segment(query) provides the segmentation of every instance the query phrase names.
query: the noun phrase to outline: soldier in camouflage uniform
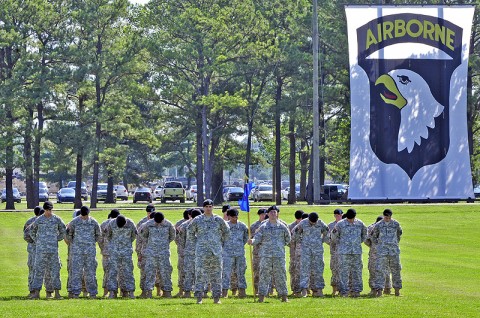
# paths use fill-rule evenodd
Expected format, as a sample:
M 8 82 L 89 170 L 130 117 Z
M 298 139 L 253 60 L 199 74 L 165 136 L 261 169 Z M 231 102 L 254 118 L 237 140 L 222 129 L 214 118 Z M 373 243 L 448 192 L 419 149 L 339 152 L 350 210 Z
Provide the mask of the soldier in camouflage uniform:
M 86 288 L 90 298 L 96 298 L 98 290 L 96 275 L 97 264 L 96 255 L 96 243 L 100 241 L 101 237 L 101 231 L 98 222 L 93 218 L 89 216 L 90 210 L 87 206 L 82 206 L 80 210 L 80 215 L 71 221 L 67 227 L 67 235 L 70 242 L 70 262 L 71 270 L 69 271 L 72 297 L 77 299 L 82 289 L 83 274 L 85 279 Z
M 248 244 L 255 246 L 260 244 L 260 275 L 258 293 L 259 291 L 259 302 L 263 302 L 265 296 L 269 294 L 270 285 L 272 281 L 272 276 L 275 283 L 278 294 L 282 298 L 282 302 L 288 302 L 288 293 L 286 271 L 285 250 L 285 246 L 289 244 L 291 239 L 291 235 L 286 225 L 278 220 L 278 213 L 279 209 L 275 206 L 272 206 L 267 209 L 268 215 L 268 222 L 264 222 L 255 234 L 254 238 L 249 240 Z
M 205 285 L 209 282 L 211 285 L 214 302 L 216 304 L 220 303 L 222 276 L 222 246 L 229 236 L 229 229 L 225 221 L 219 216 L 213 214 L 213 201 L 208 199 L 203 202 L 204 214 L 193 219 L 187 230 L 187 241 L 196 240 L 195 257 L 195 295 L 197 299 L 197 303 L 201 304 Z
M 231 284 L 232 271 L 236 273 L 238 284 L 239 298 L 247 297 L 245 291 L 247 287 L 245 276 L 246 267 L 247 269 L 245 254 L 245 249 L 244 247 L 248 240 L 248 227 L 242 222 L 238 221 L 238 217 L 239 213 L 237 209 L 229 208 L 226 215 L 229 217 L 228 225 L 230 230 L 230 236 L 223 246 L 223 258 L 222 289 L 223 287 L 222 297 L 227 297 L 228 289 L 234 287 Z
M 141 235 L 138 235 L 136 242 L 135 253 L 136 251 L 138 261 L 137 262 L 137 266 L 140 271 L 140 288 L 142 291 L 141 297 L 145 297 L 145 291 L 146 293 L 145 284 L 145 279 L 146 275 L 145 268 L 145 259 L 143 256 L 143 252 L 145 248 L 145 243 Z M 153 217 L 152 213 L 156 212 L 155 211 L 155 206 L 152 204 L 148 204 L 146 208 L 147 215 L 138 222 L 136 226 L 138 233 L 140 234 L 143 225 Z
M 103 296 L 104 298 L 108 293 L 108 289 L 107 284 L 110 265 L 109 261 L 110 255 L 109 245 L 110 243 L 106 236 L 108 224 L 121 213 L 117 209 L 113 209 L 109 214 L 107 220 L 106 220 L 100 224 L 101 233 L 102 233 L 101 237 L 98 243 L 101 251 L 102 257 L 102 265 L 104 273 L 102 283 L 102 287 L 104 291 Z
M 301 253 L 300 244 L 301 240 L 293 240 L 293 238 L 289 244 L 290 254 L 289 270 L 290 276 L 290 283 L 292 292 L 292 296 L 296 296 L 300 294 L 301 290 L 300 285 L 300 259 Z M 291 234 L 293 234 L 293 229 L 302 221 L 302 217 L 305 212 L 301 210 L 297 210 L 294 215 L 295 221 L 287 226 Z
M 352 297 L 359 297 L 360 293 L 363 289 L 362 272 L 362 249 L 361 245 L 365 240 L 367 236 L 367 229 L 363 222 L 356 218 L 356 211 L 353 209 L 349 209 L 346 214 L 346 219 L 340 221 L 336 224 L 332 233 L 331 238 L 338 248 L 337 252 L 339 256 L 340 273 L 339 278 L 339 289 L 342 297 L 348 297 L 348 293 L 351 287 Z
M 259 246 L 257 245 L 253 246 L 252 257 L 252 269 L 254 277 L 254 292 L 256 296 L 258 293 L 259 271 L 259 264 L 260 260 L 259 253 Z M 265 219 L 266 213 L 266 209 L 262 208 L 257 211 L 259 218 L 260 219 L 250 225 L 250 238 L 253 238 L 256 232 L 261 225 L 262 223 Z
M 33 285 L 35 257 L 35 243 L 30 235 L 31 226 L 39 216 L 43 214 L 44 210 L 39 206 L 34 208 L 34 212 L 35 216 L 32 217 L 27 220 L 24 226 L 24 240 L 28 243 L 27 246 L 28 257 L 27 264 L 29 270 L 28 281 L 28 286 L 30 292 L 28 296 L 30 298 L 34 291 L 33 289 Z M 52 281 L 50 276 L 45 276 L 44 281 L 47 297 L 48 298 L 52 298 L 53 288 Z
M 328 236 L 329 236 L 328 244 L 330 245 L 330 267 L 332 275 L 331 280 L 332 292 L 332 296 L 336 296 L 339 291 L 339 270 L 340 272 L 339 263 L 339 259 L 337 251 L 337 246 L 331 239 L 332 232 L 336 224 L 342 219 L 343 211 L 340 209 L 335 209 L 333 213 L 336 220 L 328 224 L 329 232 Z
M 323 243 L 328 241 L 328 226 L 321 220 L 319 220 L 318 214 L 314 212 L 309 214 L 308 219 L 302 220 L 293 230 L 292 240 L 298 243 L 301 250 L 300 273 L 300 285 L 302 297 L 307 297 L 307 290 L 311 284 L 314 297 L 323 297 L 323 289 L 325 286 L 323 275 L 324 269 L 324 262 L 323 255 L 324 251 L 323 247 Z
M 377 265 L 378 275 L 375 282 L 376 296 L 381 296 L 382 291 L 385 287 L 386 276 L 390 274 L 388 269 L 390 269 L 392 276 L 392 285 L 395 290 L 395 296 L 400 296 L 400 290 L 402 287 L 401 268 L 399 242 L 403 233 L 402 229 L 398 221 L 392 219 L 392 211 L 389 209 L 385 209 L 383 213 L 383 220 L 382 220 L 376 224 L 372 232 L 372 241 L 377 244 Z
M 191 219 L 191 209 L 186 209 L 183 213 L 183 218 L 175 223 L 174 227 L 176 231 L 175 241 L 177 248 L 177 262 L 178 278 L 178 282 L 179 292 L 174 297 L 183 297 L 183 288 L 185 276 L 184 267 L 184 250 L 183 252 L 184 245 L 180 245 L 180 235 L 179 230 L 182 224 L 186 222 Z
M 369 247 L 368 267 L 369 273 L 369 286 L 371 290 L 370 296 L 377 296 L 376 290 L 374 286 L 375 286 L 376 277 L 378 273 L 377 268 L 377 260 L 378 258 L 376 250 L 377 250 L 377 244 L 373 242 L 372 236 L 373 230 L 376 224 L 383 219 L 383 216 L 379 216 L 374 223 L 367 227 L 367 238 L 364 243 Z M 387 275 L 385 285 L 385 293 L 390 295 L 391 284 L 390 275 Z
M 146 290 L 145 298 L 151 298 L 156 276 L 160 276 L 163 284 L 161 288 L 163 292 L 163 297 L 167 298 L 171 298 L 172 284 L 171 276 L 172 272 L 172 266 L 170 260 L 170 244 L 175 238 L 175 229 L 172 223 L 164 218 L 163 212 L 156 212 L 153 219 L 146 222 L 143 226 L 140 235 L 144 241 L 146 246 L 142 255 L 145 257 L 145 265 L 148 270 L 146 274 L 145 286 Z
M 238 282 L 237 273 L 234 271 L 232 271 L 231 274 L 230 283 L 230 287 L 232 291 L 232 296 L 234 296 L 237 294 L 238 288 Z M 227 211 L 231 208 L 228 204 L 222 206 L 223 219 L 227 222 L 229 221 L 229 216 L 228 218 Z
M 106 231 L 106 237 L 109 242 L 110 260 L 109 276 L 107 283 L 107 287 L 109 291 L 109 298 L 115 298 L 119 285 L 117 280 L 120 271 L 122 272 L 125 286 L 125 290 L 130 298 L 134 298 L 135 285 L 135 281 L 133 273 L 133 259 L 132 261 L 133 248 L 132 244 L 136 237 L 137 231 L 134 222 L 120 214 L 117 218 L 109 222 Z
M 66 231 L 65 225 L 61 218 L 52 213 L 53 205 L 50 201 L 46 201 L 43 206 L 44 214 L 39 216 L 31 226 L 30 235 L 36 246 L 35 251 L 35 269 L 32 287 L 34 292 L 30 295 L 32 299 L 38 299 L 39 295 L 45 275 L 51 277 L 56 299 L 63 299 L 58 292 L 61 288 L 60 271 L 61 265 L 58 253 L 58 242 L 64 239 Z
M 193 289 L 195 280 L 195 256 L 196 240 L 194 239 L 187 242 L 187 231 L 188 227 L 193 219 L 198 216 L 201 215 L 201 211 L 198 209 L 193 209 L 190 211 L 191 215 L 191 219 L 183 223 L 179 228 L 178 240 L 179 244 L 182 248 L 183 252 L 183 258 L 184 264 L 183 266 L 185 278 L 184 277 L 182 289 L 184 293 L 182 297 L 187 298 L 191 298 L 191 293 Z

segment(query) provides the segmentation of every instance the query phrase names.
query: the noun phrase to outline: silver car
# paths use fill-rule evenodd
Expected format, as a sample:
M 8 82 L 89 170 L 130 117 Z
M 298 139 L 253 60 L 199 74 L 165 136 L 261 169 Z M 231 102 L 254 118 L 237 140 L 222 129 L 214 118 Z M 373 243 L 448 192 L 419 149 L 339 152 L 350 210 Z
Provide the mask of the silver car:
M 108 184 L 104 183 L 99 183 L 97 187 L 97 202 L 100 201 L 105 201 L 107 196 L 107 190 Z M 117 195 L 116 191 L 113 191 L 113 202 L 116 203 Z
M 17 188 L 13 188 L 13 196 L 14 202 L 19 203 L 21 203 L 21 195 L 18 189 Z M 6 202 L 6 189 L 3 189 L 1 196 L 1 201 L 2 203 Z
M 251 196 L 255 202 L 264 200 L 265 201 L 273 201 L 273 186 L 268 184 L 261 184 L 256 187 L 252 192 Z

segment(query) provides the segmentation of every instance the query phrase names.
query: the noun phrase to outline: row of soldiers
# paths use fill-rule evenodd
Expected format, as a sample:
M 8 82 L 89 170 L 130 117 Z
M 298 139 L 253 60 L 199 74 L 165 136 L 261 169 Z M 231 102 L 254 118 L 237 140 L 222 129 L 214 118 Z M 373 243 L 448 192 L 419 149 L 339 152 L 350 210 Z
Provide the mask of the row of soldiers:
M 343 296 L 350 294 L 355 298 L 361 290 L 361 246 L 357 246 L 364 242 L 376 251 L 372 257 L 371 287 L 375 296 L 381 295 L 386 279 L 392 273 L 396 295 L 401 287 L 398 241 L 402 232 L 397 221 L 391 220 L 391 210 L 385 210 L 384 215 L 390 213 L 368 231 L 360 220 L 355 218 L 355 210 L 351 209 L 346 213 L 346 220 L 341 220 L 343 212 L 335 210 L 336 221 L 327 226 L 314 212 L 307 215 L 300 211 L 295 212 L 296 221 L 289 225 L 278 218 L 279 209 L 275 206 L 257 211 L 260 219 L 251 225 L 249 238 L 247 226 L 238 220 L 238 211 L 227 206 L 223 208 L 225 220 L 213 213 L 213 201 L 205 200 L 202 209 L 185 210 L 183 219 L 173 225 L 152 205 L 147 206 L 147 216 L 136 225 L 117 210 L 112 210 L 107 220 L 101 224 L 91 217 L 88 207 L 82 207 L 72 221 L 66 226 L 60 218 L 52 213 L 53 204 L 46 202 L 43 207 L 34 210 L 36 216 L 25 223 L 24 238 L 28 243 L 29 282 L 30 298 L 39 298 L 39 292 L 44 282 L 48 297 L 60 298 L 60 260 L 58 254 L 58 241 L 65 240 L 68 245 L 68 276 L 67 289 L 71 298 L 77 298 L 82 290 L 92 298 L 97 297 L 96 262 L 96 242 L 100 246 L 104 276 L 102 287 L 109 298 L 115 298 L 119 288 L 123 297 L 134 298 L 135 284 L 133 273 L 133 240 L 137 240 L 135 250 L 137 254 L 140 279 L 141 297 L 150 298 L 155 286 L 159 295 L 169 298 L 172 290 L 170 252 L 170 242 L 175 240 L 178 252 L 179 290 L 177 296 L 191 297 L 192 291 L 200 304 L 207 291 L 211 290 L 215 303 L 220 303 L 220 297 L 227 297 L 229 289 L 238 290 L 238 296 L 243 299 L 247 286 L 245 276 L 246 267 L 245 244 L 253 245 L 253 256 L 254 288 L 260 302 L 275 288 L 282 301 L 288 301 L 285 253 L 285 246 L 290 245 L 290 270 L 292 291 L 305 297 L 309 289 L 313 291 L 313 296 L 323 296 L 323 243 L 329 243 L 331 251 L 332 287 Z M 389 249 L 385 259 L 383 251 L 387 237 L 389 247 L 396 244 L 396 249 Z M 395 240 L 392 236 L 392 224 L 397 227 Z M 397 257 L 390 257 L 392 251 L 396 253 Z M 392 265 L 398 259 L 398 266 Z

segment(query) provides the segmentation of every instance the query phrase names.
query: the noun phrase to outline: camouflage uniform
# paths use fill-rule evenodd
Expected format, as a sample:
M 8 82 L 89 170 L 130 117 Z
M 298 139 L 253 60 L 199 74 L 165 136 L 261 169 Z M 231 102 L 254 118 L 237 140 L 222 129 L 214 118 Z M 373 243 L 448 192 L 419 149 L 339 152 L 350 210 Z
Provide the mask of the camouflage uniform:
M 339 284 L 339 273 L 340 269 L 339 262 L 339 257 L 337 251 L 337 244 L 331 240 L 332 232 L 335 226 L 338 222 L 334 221 L 328 224 L 329 232 L 328 236 L 329 236 L 330 256 L 330 267 L 332 275 L 331 277 L 331 281 L 330 285 L 335 288 L 338 288 Z
M 385 288 L 385 279 L 388 274 L 389 276 L 388 268 L 389 266 L 392 276 L 392 285 L 396 290 L 402 288 L 402 287 L 400 255 L 399 242 L 403 232 L 400 224 L 395 220 L 393 219 L 389 222 L 381 221 L 376 224 L 372 232 L 372 241 L 377 244 L 377 249 L 378 261 L 377 266 L 378 276 L 376 276 L 375 289 L 381 289 Z
M 153 219 L 145 223 L 140 234 L 146 245 L 143 254 L 145 258 L 145 267 L 149 269 L 146 272 L 145 289 L 149 291 L 154 289 L 157 273 L 161 278 L 162 284 L 161 289 L 164 291 L 172 292 L 172 282 L 171 280 L 172 268 L 170 260 L 170 244 L 175 238 L 175 229 L 171 222 L 164 220 L 160 223 L 156 223 Z
M 222 287 L 224 289 L 228 289 L 232 288 L 231 283 L 232 272 L 236 273 L 238 283 L 235 287 L 242 289 L 246 289 L 247 287 L 245 276 L 245 272 L 247 267 L 246 262 L 244 245 L 248 242 L 248 228 L 244 223 L 239 221 L 235 224 L 229 221 L 227 224 L 230 230 L 230 236 L 223 246 L 223 267 L 222 280 L 223 278 Z
M 126 286 L 119 286 L 127 292 L 133 292 L 135 289 L 135 281 L 133 273 L 133 259 L 132 261 L 133 248 L 132 244 L 136 237 L 137 233 L 135 225 L 131 219 L 126 218 L 126 224 L 121 228 L 118 227 L 115 219 L 113 219 L 108 223 L 106 231 L 106 237 L 109 243 L 110 260 L 109 263 L 109 272 L 107 284 L 107 289 L 114 292 L 118 290 L 119 284 L 117 279 L 121 271 L 123 275 L 124 285 Z
M 145 258 L 143 253 L 145 248 L 146 243 L 141 235 L 142 227 L 146 222 L 150 220 L 147 215 L 147 217 L 142 218 L 138 223 L 136 227 L 139 235 L 137 237 L 136 242 L 135 251 L 137 255 L 137 267 L 139 268 L 140 272 L 140 289 L 142 290 L 146 290 L 145 287 L 145 280 L 146 276 L 145 267 Z
M 103 277 L 102 284 L 102 288 L 107 289 L 107 284 L 109 272 L 110 265 L 109 262 L 111 251 L 110 253 L 109 247 L 110 241 L 109 243 L 107 236 L 106 238 L 108 224 L 112 221 L 112 219 L 108 219 L 106 220 L 100 224 L 101 234 L 102 234 L 99 241 L 98 242 L 102 256 L 102 265 L 104 274 Z
M 188 227 L 187 232 L 187 241 L 194 241 L 196 238 L 195 255 L 195 294 L 197 298 L 203 296 L 204 288 L 208 281 L 211 284 L 212 294 L 215 299 L 221 297 L 222 271 L 222 246 L 228 238 L 230 232 L 226 223 L 221 217 L 216 215 L 208 216 L 204 214 L 194 218 Z
M 192 220 L 189 220 L 181 224 L 180 228 L 179 226 L 178 243 L 182 248 L 183 254 L 183 268 L 184 274 L 183 285 L 181 286 L 185 292 L 192 292 L 195 280 L 195 251 L 196 241 L 195 239 L 188 241 L 186 240 L 187 236 L 187 229 Z
M 183 218 L 182 219 L 176 222 L 174 226 L 176 233 L 175 237 L 175 241 L 177 248 L 177 259 L 178 281 L 178 285 L 179 289 L 183 289 L 184 281 L 185 277 L 184 266 L 184 256 L 183 247 L 185 246 L 180 245 L 179 241 L 180 239 L 179 234 L 179 230 L 180 226 L 186 222 L 187 220 Z
M 260 261 L 259 252 L 259 246 L 257 245 L 258 246 L 253 246 L 252 257 L 252 269 L 254 277 L 254 289 L 257 293 L 258 290 L 259 274 L 259 265 Z M 256 232 L 261 225 L 262 223 L 261 221 L 257 221 L 252 224 L 251 223 L 250 230 L 251 238 L 253 238 Z
M 279 220 L 274 224 L 267 220 L 268 221 L 263 223 L 256 233 L 253 239 L 253 246 L 261 245 L 259 253 L 260 258 L 260 262 L 259 266 L 260 274 L 258 291 L 259 295 L 265 296 L 269 294 L 270 285 L 272 281 L 272 274 L 276 285 L 277 291 L 280 296 L 287 296 L 288 294 L 286 271 L 285 252 L 285 246 L 289 244 L 291 239 L 291 235 L 287 227 L 283 222 Z
M 375 286 L 375 281 L 377 281 L 377 276 L 379 273 L 377 269 L 378 265 L 377 244 L 373 242 L 371 235 L 376 224 L 375 222 L 367 227 L 367 238 L 364 243 L 369 247 L 368 267 L 369 273 L 369 286 L 372 290 L 376 289 Z M 391 283 L 390 274 L 386 275 L 385 288 L 391 288 Z M 390 271 L 388 268 L 388 274 Z
M 27 250 L 28 254 L 27 265 L 29 270 L 28 279 L 28 283 L 29 291 L 33 291 L 33 283 L 35 267 L 34 268 L 35 262 L 35 243 L 30 235 L 31 226 L 37 218 L 37 215 L 27 220 L 24 226 L 24 239 L 27 243 Z M 50 272 L 47 272 L 44 280 L 45 288 L 47 292 L 53 292 L 53 288 L 52 281 L 50 276 Z
M 301 291 L 300 284 L 300 262 L 301 252 L 299 244 L 301 240 L 293 240 L 293 238 L 289 244 L 290 256 L 289 268 L 290 280 L 291 289 L 293 293 L 298 293 Z M 289 225 L 288 224 L 288 228 L 291 234 L 293 234 L 293 230 L 300 222 L 295 221 Z
M 353 223 L 348 222 L 348 219 L 344 219 L 338 222 L 332 232 L 332 239 L 338 247 L 339 263 L 340 267 L 339 278 L 339 290 L 342 296 L 347 296 L 350 289 L 354 293 L 359 293 L 363 290 L 362 273 L 362 250 L 361 243 L 365 241 L 367 234 L 367 228 L 361 220 L 355 218 Z
M 82 289 L 82 276 L 85 275 L 85 279 L 86 289 L 92 298 L 97 295 L 98 289 L 96 275 L 97 264 L 96 255 L 96 242 L 100 241 L 101 235 L 100 227 L 97 221 L 90 216 L 85 220 L 80 216 L 78 216 L 69 223 L 67 230 L 68 240 L 71 242 L 70 247 L 70 251 L 71 269 L 68 275 L 71 275 L 70 284 L 71 289 L 70 290 L 73 295 L 79 295 Z
M 292 240 L 298 243 L 301 249 L 300 272 L 300 289 L 309 289 L 310 276 L 312 278 L 311 285 L 313 290 L 323 290 L 325 284 L 323 276 L 324 268 L 324 261 L 323 256 L 324 250 L 322 244 L 328 240 L 328 226 L 323 221 L 319 220 L 316 223 L 312 224 L 309 219 L 303 219 L 293 230 L 293 235 Z
M 66 231 L 65 225 L 61 218 L 54 214 L 52 214 L 49 218 L 44 215 L 39 216 L 31 226 L 30 232 L 30 236 L 35 243 L 35 270 L 32 288 L 37 291 L 41 290 L 44 277 L 51 277 L 53 289 L 57 291 L 61 289 L 60 271 L 61 265 L 60 259 L 58 253 L 58 242 L 64 239 Z

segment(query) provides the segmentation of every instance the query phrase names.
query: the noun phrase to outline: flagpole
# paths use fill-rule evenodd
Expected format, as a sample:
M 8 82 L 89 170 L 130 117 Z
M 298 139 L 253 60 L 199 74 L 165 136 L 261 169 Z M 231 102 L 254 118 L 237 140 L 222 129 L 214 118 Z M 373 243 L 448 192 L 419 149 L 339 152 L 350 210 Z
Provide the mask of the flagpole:
M 253 266 L 252 245 L 249 244 L 249 248 L 250 264 L 252 280 L 253 298 L 254 302 L 256 302 L 256 295 L 255 290 L 254 279 Z M 251 234 L 251 230 L 250 225 L 251 227 L 250 215 L 250 211 L 248 211 L 248 235 L 249 239 L 252 238 Z

